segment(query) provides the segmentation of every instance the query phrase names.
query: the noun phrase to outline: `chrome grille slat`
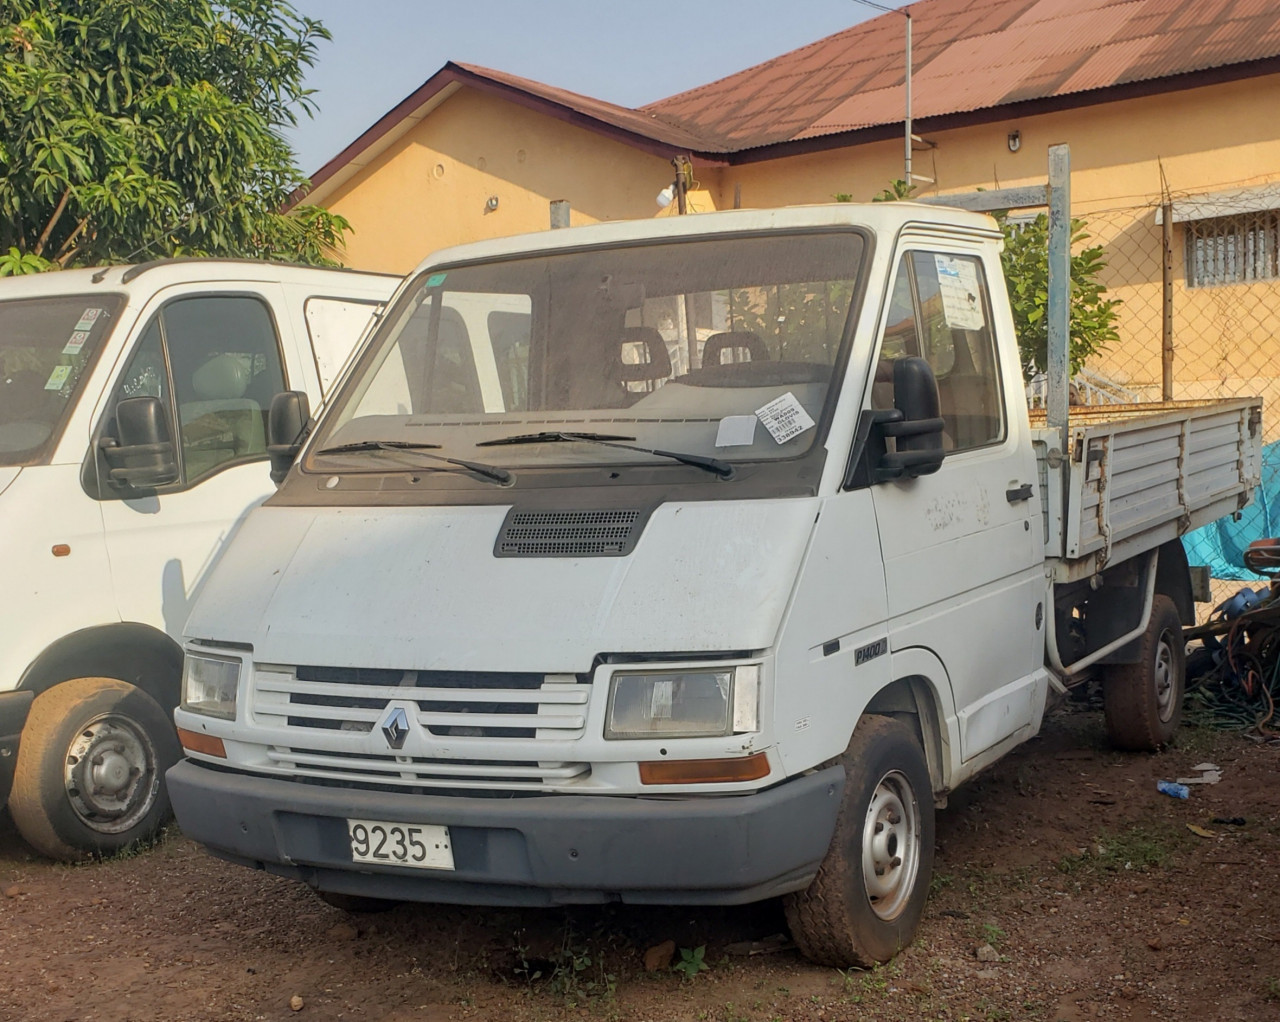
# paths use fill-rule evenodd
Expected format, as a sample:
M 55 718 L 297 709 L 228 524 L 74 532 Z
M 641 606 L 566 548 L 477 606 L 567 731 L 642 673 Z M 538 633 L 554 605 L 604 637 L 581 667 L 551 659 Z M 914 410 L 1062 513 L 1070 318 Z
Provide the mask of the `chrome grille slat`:
M 371 699 L 409 699 L 420 702 L 438 702 L 459 701 L 476 702 L 496 702 L 542 704 L 581 705 L 586 703 L 589 693 L 585 691 L 569 691 L 566 685 L 557 690 L 536 689 L 518 690 L 499 690 L 386 686 L 353 686 L 349 694 L 352 698 Z M 289 694 L 334 695 L 337 685 L 330 683 L 300 681 L 274 673 L 268 676 L 255 679 L 258 692 L 277 692 Z
M 500 764 L 483 764 L 428 760 L 413 758 L 411 762 L 403 762 L 394 758 L 354 757 L 294 750 L 273 749 L 268 750 L 268 758 L 275 762 L 353 771 L 371 771 L 396 775 L 415 774 L 422 778 L 490 778 L 498 776 L 504 779 L 565 780 L 579 775 L 587 770 L 587 765 L 579 763 L 536 765 Z

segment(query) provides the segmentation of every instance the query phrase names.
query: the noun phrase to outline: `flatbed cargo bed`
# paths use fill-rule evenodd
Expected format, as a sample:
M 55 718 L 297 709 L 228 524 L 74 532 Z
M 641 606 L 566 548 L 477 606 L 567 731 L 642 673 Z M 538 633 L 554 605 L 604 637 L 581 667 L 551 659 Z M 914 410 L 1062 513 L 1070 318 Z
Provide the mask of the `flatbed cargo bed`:
M 1047 557 L 1055 581 L 1066 582 L 1089 576 L 1111 564 L 1146 553 L 1166 542 L 1248 505 L 1261 475 L 1261 398 L 1240 398 L 1127 405 L 1074 406 L 1070 409 L 1067 448 L 1064 458 L 1058 430 L 1047 427 L 1044 410 L 1031 410 L 1031 425 L 1037 457 Z

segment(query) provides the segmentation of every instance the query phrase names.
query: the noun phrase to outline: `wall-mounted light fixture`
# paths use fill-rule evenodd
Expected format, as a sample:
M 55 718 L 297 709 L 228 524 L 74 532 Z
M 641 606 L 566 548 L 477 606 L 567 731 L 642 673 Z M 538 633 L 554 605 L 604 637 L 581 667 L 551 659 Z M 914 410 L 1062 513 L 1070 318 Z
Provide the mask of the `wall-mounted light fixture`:
M 488 213 L 496 211 L 499 206 L 499 197 L 496 195 L 490 195 L 485 202 L 485 212 Z
M 1019 130 L 1015 130 L 1007 135 L 1007 141 L 1008 148 L 1011 153 L 1016 153 L 1021 147 L 1022 142 L 1021 135 Z

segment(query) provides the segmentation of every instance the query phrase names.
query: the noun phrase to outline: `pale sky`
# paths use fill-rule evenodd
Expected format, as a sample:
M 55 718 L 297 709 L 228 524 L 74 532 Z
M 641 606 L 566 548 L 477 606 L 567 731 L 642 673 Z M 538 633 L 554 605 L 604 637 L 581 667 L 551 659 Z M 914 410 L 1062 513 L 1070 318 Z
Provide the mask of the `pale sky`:
M 641 105 L 724 76 L 831 34 L 880 13 L 853 0 L 707 0 L 698 4 L 640 3 L 628 0 L 292 0 L 300 14 L 322 21 L 335 38 L 322 45 L 307 84 L 317 90 L 318 113 L 290 133 L 303 172 L 310 175 L 450 60 L 483 65 L 628 106 Z M 904 0 L 880 0 L 883 6 L 900 6 Z

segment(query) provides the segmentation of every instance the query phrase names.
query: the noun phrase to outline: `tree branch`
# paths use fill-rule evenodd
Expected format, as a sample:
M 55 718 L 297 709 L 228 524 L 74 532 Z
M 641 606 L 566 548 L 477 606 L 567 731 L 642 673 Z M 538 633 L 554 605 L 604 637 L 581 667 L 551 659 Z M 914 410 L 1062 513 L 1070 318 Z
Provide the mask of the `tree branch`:
M 86 216 L 82 219 L 64 242 L 54 257 L 54 261 L 64 268 L 70 260 L 81 250 L 82 246 L 70 247 L 88 224 L 90 217 Z
M 41 234 L 33 250 L 34 254 L 42 256 L 46 245 L 53 229 L 65 210 L 71 194 L 71 186 L 66 187 L 52 215 Z

